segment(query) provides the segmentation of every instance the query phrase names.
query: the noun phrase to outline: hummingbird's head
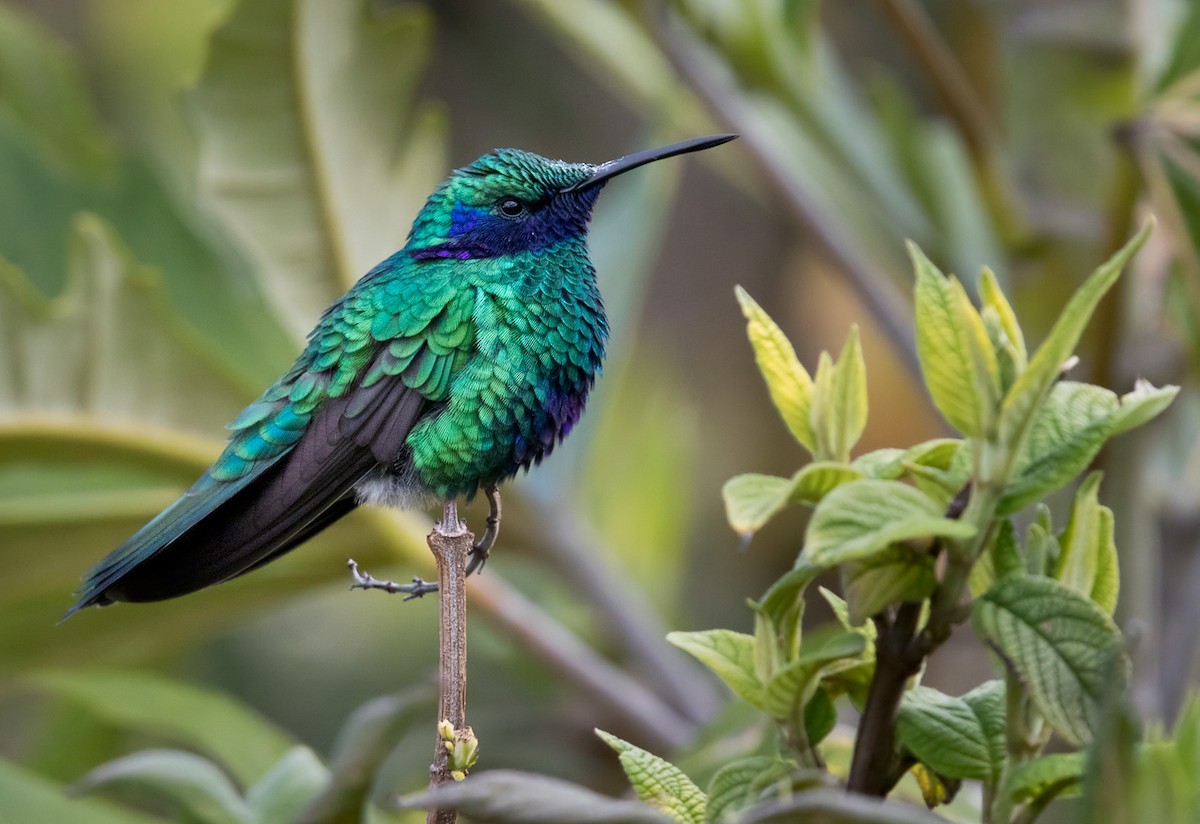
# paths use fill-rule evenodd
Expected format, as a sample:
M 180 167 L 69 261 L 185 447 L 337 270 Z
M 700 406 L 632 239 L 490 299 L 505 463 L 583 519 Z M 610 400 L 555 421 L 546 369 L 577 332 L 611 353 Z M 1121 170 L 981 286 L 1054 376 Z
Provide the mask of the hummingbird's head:
M 470 259 L 487 258 L 547 248 L 584 237 L 598 193 L 611 177 L 658 159 L 715 146 L 735 138 L 731 134 L 696 139 L 630 155 L 598 165 L 553 160 L 518 149 L 500 149 L 483 156 L 467 166 L 459 169 L 430 197 L 412 227 L 406 248 L 414 257 Z

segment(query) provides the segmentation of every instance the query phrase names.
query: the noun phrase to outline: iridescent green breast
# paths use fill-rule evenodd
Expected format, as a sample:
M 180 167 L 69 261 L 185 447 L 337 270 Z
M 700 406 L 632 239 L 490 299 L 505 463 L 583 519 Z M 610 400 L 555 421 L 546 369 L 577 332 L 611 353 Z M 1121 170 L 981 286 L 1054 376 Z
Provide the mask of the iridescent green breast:
M 411 450 L 411 470 L 419 486 L 441 497 L 472 494 L 478 485 L 501 481 L 543 459 L 577 422 L 600 365 L 609 328 L 584 245 L 578 241 L 542 253 L 514 256 L 480 268 L 472 287 L 475 348 L 452 379 L 448 396 L 437 412 L 418 423 L 405 441 Z

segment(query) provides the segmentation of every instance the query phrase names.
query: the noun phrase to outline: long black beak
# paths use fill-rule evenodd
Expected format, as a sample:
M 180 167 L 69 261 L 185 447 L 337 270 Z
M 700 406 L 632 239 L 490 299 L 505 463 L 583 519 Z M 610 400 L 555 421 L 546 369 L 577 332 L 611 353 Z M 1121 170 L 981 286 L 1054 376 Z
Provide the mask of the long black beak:
M 604 182 L 617 175 L 658 160 L 674 156 L 706 149 L 720 145 L 737 138 L 738 134 L 721 134 L 692 139 L 627 155 L 598 165 L 589 177 L 562 191 L 570 192 L 588 188 Z

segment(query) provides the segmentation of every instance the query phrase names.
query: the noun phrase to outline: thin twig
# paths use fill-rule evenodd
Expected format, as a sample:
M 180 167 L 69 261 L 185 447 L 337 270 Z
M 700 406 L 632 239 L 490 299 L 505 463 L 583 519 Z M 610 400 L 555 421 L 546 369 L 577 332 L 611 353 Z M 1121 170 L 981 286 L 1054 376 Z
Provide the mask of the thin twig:
M 905 44 L 950 119 L 962 137 L 975 171 L 977 181 L 1002 237 L 1011 242 L 1020 241 L 1028 232 L 1027 223 L 1015 207 L 1017 197 L 1011 181 L 1002 173 L 995 145 L 996 127 L 988 111 L 967 79 L 966 72 L 937 30 L 923 7 L 914 0 L 881 0 L 882 8 L 892 21 L 901 41 Z

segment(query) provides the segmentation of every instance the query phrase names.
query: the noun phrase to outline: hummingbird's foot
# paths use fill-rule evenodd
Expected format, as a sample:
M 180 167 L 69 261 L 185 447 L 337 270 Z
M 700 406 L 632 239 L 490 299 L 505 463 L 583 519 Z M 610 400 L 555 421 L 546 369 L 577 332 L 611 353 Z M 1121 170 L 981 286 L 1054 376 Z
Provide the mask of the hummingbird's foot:
M 484 491 L 489 503 L 489 513 L 487 518 L 485 532 L 470 550 L 470 557 L 466 570 L 467 576 L 482 569 L 488 559 L 498 537 L 501 518 L 501 506 L 500 497 L 497 485 L 493 484 L 485 487 Z
M 400 584 L 390 581 L 377 579 L 369 573 L 360 570 L 356 562 L 352 559 L 348 559 L 347 565 L 353 580 L 350 589 L 378 589 L 392 594 L 399 593 L 406 593 L 405 601 L 413 600 L 438 591 L 439 587 L 437 582 L 429 582 L 415 576 L 409 584 Z

